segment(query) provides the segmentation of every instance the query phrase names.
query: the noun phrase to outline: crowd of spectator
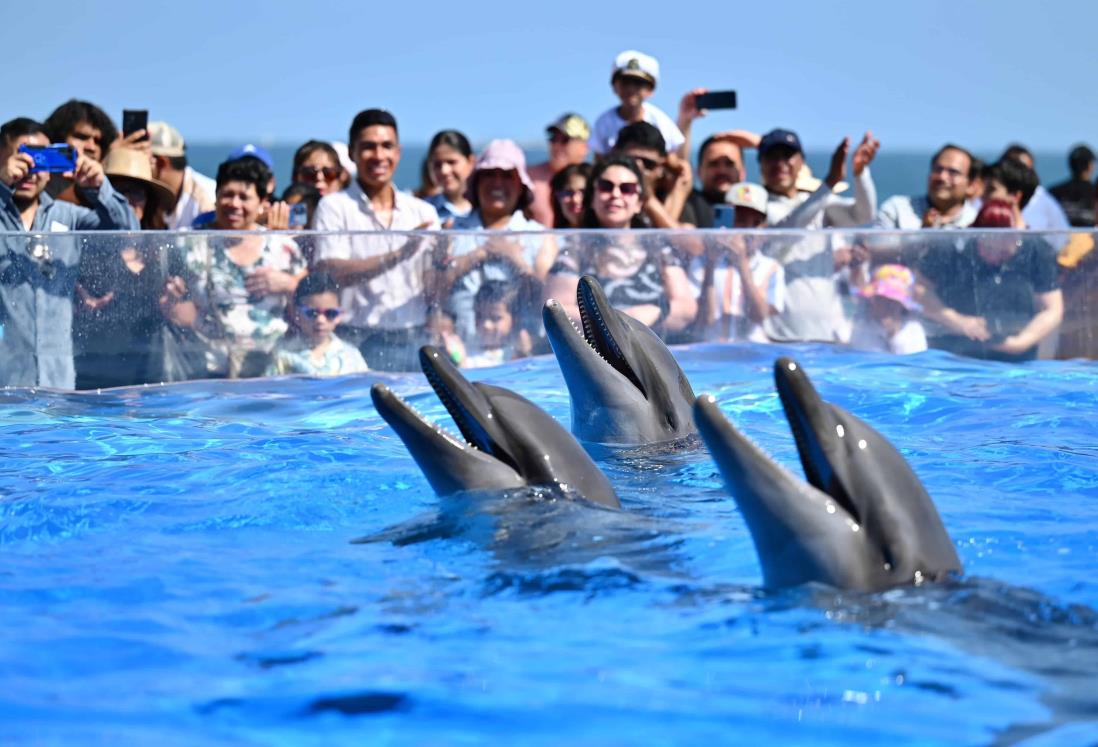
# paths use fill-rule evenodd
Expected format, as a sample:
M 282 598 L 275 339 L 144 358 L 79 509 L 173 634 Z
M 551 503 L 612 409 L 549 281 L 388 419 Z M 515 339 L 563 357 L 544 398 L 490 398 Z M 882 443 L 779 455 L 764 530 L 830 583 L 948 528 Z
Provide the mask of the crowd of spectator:
M 1017 231 L 1095 227 L 1094 153 L 1084 145 L 1070 151 L 1071 181 L 1044 189 L 1029 150 L 1012 144 L 995 163 L 985 164 L 960 145 L 946 144 L 931 159 L 925 194 L 892 196 L 878 207 L 871 166 L 881 146 L 872 133 L 838 142 L 823 178 L 811 175 L 797 132 L 732 130 L 707 137 L 690 163 L 691 134 L 704 88 L 685 94 L 676 121 L 649 101 L 660 79 L 656 59 L 630 50 L 614 58 L 609 82 L 619 102 L 589 123 L 577 113 L 565 113 L 547 125 L 548 161 L 528 166 L 522 149 L 512 140 L 493 140 L 478 154 L 459 130 L 441 130 L 431 140 L 414 195 L 393 186 L 402 148 L 396 116 L 384 109 L 366 109 L 353 117 L 346 144 L 309 140 L 294 154 L 291 184 L 278 195 L 272 158 L 264 148 L 247 144 L 229 154 L 212 180 L 190 167 L 183 135 L 164 121 L 121 135 L 104 111 L 86 101 L 67 101 L 40 123 L 22 116 L 0 127 L 0 212 L 5 250 L 0 256 L 0 384 L 89 388 L 186 378 L 349 373 L 367 369 L 414 370 L 420 345 L 439 344 L 462 366 L 491 365 L 547 349 L 539 324 L 541 301 L 554 296 L 573 314 L 579 276 L 596 275 L 611 301 L 670 340 L 837 341 L 868 349 L 910 354 L 934 347 L 972 356 L 1014 361 L 1031 359 L 1059 342 L 1062 354 L 1095 357 L 1094 236 L 1064 233 L 1050 240 Z M 25 147 L 72 144 L 79 158 L 67 174 L 39 173 Z M 89 251 L 83 237 L 62 241 L 57 231 L 120 230 Z M 745 182 L 745 151 L 758 159 L 761 184 Z M 917 242 L 866 229 L 927 230 Z M 142 239 L 140 230 L 181 231 L 168 242 Z M 768 235 L 763 228 L 839 229 Z M 971 227 L 990 229 L 980 236 L 945 231 Z

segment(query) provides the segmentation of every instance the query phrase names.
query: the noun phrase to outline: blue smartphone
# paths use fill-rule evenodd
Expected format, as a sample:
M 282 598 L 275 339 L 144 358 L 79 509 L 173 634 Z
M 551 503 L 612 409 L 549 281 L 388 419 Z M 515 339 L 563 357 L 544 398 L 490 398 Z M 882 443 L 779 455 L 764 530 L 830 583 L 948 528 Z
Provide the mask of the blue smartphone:
M 288 227 L 292 229 L 295 228 L 304 229 L 308 221 L 308 206 L 302 201 L 291 206 L 289 212 L 289 218 Z
M 19 152 L 29 154 L 35 163 L 29 173 L 47 172 L 52 173 L 68 173 L 76 171 L 78 153 L 74 146 L 66 144 L 52 144 L 48 146 L 31 146 L 24 144 L 19 147 Z
M 725 204 L 719 204 L 714 206 L 714 227 L 719 228 L 732 228 L 734 224 L 734 206 Z

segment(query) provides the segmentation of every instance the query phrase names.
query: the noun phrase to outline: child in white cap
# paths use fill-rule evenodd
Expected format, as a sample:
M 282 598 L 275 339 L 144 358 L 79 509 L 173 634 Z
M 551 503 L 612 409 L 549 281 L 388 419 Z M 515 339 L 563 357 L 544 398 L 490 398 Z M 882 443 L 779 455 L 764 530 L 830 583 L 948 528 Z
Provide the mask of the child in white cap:
M 855 319 L 850 345 L 859 349 L 898 354 L 909 354 L 925 351 L 927 347 L 926 333 L 918 316 L 921 307 L 913 300 L 914 275 L 907 267 L 897 264 L 886 264 L 878 268 L 873 274 L 871 281 L 861 289 L 860 294 L 864 302 Z
M 598 157 L 607 154 L 614 146 L 619 130 L 628 124 L 645 121 L 657 127 L 663 135 L 668 153 L 677 151 L 684 141 L 684 135 L 674 121 L 660 109 L 646 101 L 652 96 L 659 77 L 659 64 L 655 58 L 635 50 L 627 50 L 619 54 L 613 62 L 611 84 L 620 101 L 620 105 L 607 110 L 595 122 L 589 143 L 591 149 Z

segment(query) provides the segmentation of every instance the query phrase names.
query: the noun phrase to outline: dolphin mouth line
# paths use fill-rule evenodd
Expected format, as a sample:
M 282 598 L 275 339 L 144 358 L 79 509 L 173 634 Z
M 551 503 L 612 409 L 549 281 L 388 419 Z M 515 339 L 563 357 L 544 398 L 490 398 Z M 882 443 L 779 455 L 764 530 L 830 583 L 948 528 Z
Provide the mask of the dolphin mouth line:
M 432 368 L 426 367 L 424 372 L 428 382 L 457 426 L 465 443 L 471 448 L 494 456 L 489 445 L 491 441 L 478 421 L 469 411 L 465 405 L 451 390 Z M 413 411 L 429 424 L 433 425 L 439 432 L 455 440 L 446 428 L 429 422 L 413 408 Z
M 597 303 L 585 289 L 581 283 L 578 295 L 578 306 L 580 314 L 581 328 L 577 330 L 596 354 L 606 363 L 632 383 L 637 390 L 647 398 L 647 393 L 639 378 L 628 362 L 617 342 L 614 338 Z
M 430 420 L 412 404 L 386 386 L 382 388 L 385 394 L 398 406 L 421 423 L 431 429 L 438 435 L 446 440 L 452 445 L 460 449 L 472 449 L 480 451 L 474 444 L 456 436 L 449 430 Z

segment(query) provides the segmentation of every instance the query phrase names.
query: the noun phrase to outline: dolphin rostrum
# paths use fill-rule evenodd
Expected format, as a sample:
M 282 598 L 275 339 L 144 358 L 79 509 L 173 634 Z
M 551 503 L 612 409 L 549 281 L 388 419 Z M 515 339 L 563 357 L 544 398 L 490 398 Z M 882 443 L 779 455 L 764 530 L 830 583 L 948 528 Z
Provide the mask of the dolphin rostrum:
M 691 412 L 695 397 L 686 376 L 663 341 L 647 326 L 612 307 L 599 283 L 590 275 L 579 280 L 577 295 L 582 330 L 577 329 L 558 302 L 550 299 L 543 309 L 544 327 L 569 390 L 572 410 L 572 432 L 581 440 L 594 443 L 637 444 L 655 443 L 684 437 L 696 432 Z
M 466 380 L 444 354 L 427 345 L 420 350 L 420 363 L 429 383 L 457 425 L 463 439 L 456 438 L 438 426 L 427 421 L 385 385 L 378 383 L 371 388 L 371 396 L 378 412 L 398 434 L 436 492 L 441 496 L 467 490 L 490 490 L 547 485 L 580 495 L 591 502 L 618 509 L 621 503 L 609 481 L 571 434 L 535 404 L 505 388 Z
M 853 415 L 822 400 L 797 362 L 782 357 L 774 365 L 776 385 L 797 445 L 807 482 L 800 480 L 739 432 L 721 413 L 713 396 L 699 396 L 694 409 L 698 429 L 747 522 L 761 564 L 766 587 L 778 588 L 816 582 L 843 589 L 871 591 L 941 579 L 962 572 L 961 562 L 929 495 L 904 458 L 880 433 Z

